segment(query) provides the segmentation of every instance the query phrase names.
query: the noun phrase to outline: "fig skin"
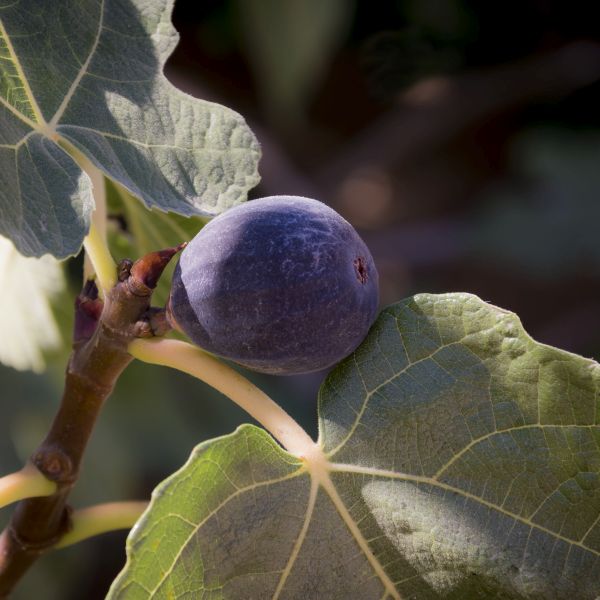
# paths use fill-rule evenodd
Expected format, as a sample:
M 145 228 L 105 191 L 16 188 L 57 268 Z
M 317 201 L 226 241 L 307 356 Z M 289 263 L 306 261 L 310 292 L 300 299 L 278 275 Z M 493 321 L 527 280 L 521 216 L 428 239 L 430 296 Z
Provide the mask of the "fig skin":
M 209 222 L 185 248 L 175 269 L 168 308 L 169 320 L 197 345 L 208 351 L 259 372 L 286 375 L 317 371 L 335 364 L 352 352 L 365 337 L 377 314 L 379 296 L 377 271 L 369 250 L 351 225 L 327 205 L 315 200 L 294 196 L 274 196 L 245 203 L 229 210 Z

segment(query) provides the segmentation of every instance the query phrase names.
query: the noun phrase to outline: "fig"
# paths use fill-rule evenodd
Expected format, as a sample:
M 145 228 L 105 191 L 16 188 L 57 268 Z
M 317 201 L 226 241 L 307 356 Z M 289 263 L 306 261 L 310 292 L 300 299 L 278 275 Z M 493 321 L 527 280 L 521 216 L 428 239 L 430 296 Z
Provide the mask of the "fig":
M 333 365 L 351 353 L 365 337 L 377 314 L 378 302 L 378 274 L 368 248 L 353 227 L 335 211 L 322 202 L 297 196 L 275 196 L 250 201 L 228 210 L 208 223 L 184 249 L 174 273 L 167 313 L 172 325 L 186 334 L 195 344 L 212 353 L 259 372 L 287 375 L 317 371 Z

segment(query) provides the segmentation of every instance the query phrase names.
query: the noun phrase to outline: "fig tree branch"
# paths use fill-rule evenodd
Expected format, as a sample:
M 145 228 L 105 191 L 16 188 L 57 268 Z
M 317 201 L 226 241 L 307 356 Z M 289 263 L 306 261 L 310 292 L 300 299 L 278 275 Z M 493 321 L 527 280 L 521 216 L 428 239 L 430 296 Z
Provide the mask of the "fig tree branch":
M 0 598 L 6 598 L 22 576 L 39 556 L 52 547 L 72 528 L 71 512 L 66 501 L 77 479 L 84 452 L 101 409 L 120 375 L 133 358 L 127 350 L 129 344 L 137 335 L 152 335 L 149 319 L 151 296 L 159 277 L 169 260 L 180 248 L 175 248 L 147 255 L 135 262 L 123 261 L 118 270 L 118 280 L 115 286 L 106 293 L 104 305 L 98 297 L 98 291 L 94 283 L 88 281 L 76 302 L 73 350 L 66 370 L 64 391 L 61 404 L 47 435 L 32 456 L 31 461 L 43 476 L 56 484 L 55 493 L 44 497 L 28 498 L 18 504 L 7 527 L 0 537 Z

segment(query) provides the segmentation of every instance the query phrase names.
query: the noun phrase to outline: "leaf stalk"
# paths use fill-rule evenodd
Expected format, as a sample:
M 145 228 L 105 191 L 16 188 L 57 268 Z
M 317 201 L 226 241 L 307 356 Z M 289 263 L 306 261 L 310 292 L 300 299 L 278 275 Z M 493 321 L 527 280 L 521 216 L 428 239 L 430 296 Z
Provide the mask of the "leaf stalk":
M 316 444 L 298 423 L 280 406 L 261 390 L 232 368 L 200 349 L 186 342 L 176 340 L 156 338 L 152 339 L 136 339 L 129 344 L 129 351 L 133 357 L 148 363 L 167 366 L 184 372 L 197 378 L 226 395 L 266 428 L 282 445 L 287 451 L 299 457 L 304 457 L 314 453 Z
M 10 504 L 26 498 L 51 495 L 55 492 L 57 487 L 55 482 L 49 479 L 40 472 L 32 463 L 28 462 L 21 470 L 0 478 L 0 509 Z
M 104 294 L 113 287 L 116 282 L 116 267 L 105 241 L 93 221 L 89 233 L 84 240 L 84 246 L 87 258 L 89 258 L 98 281 L 99 287 L 103 290 Z
M 116 284 L 116 265 L 110 253 L 106 239 L 106 185 L 104 173 L 91 162 L 91 160 L 66 139 L 61 137 L 58 141 L 60 146 L 65 150 L 88 176 L 92 184 L 92 190 L 95 206 L 88 235 L 84 239 L 84 248 L 86 252 L 84 267 L 84 281 L 91 278 L 90 269 L 95 272 L 103 295 Z
M 72 529 L 64 535 L 55 547 L 57 549 L 66 547 L 100 534 L 123 529 L 130 529 L 137 521 L 148 506 L 148 502 L 142 501 L 125 501 L 101 504 L 74 511 L 71 517 Z

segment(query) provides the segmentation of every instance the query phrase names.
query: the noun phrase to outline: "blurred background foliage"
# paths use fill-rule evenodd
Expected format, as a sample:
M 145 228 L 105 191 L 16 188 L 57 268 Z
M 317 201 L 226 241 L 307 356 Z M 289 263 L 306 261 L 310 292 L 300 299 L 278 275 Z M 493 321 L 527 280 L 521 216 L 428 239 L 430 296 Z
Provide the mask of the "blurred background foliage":
M 595 16 L 595 3 L 582 0 L 508 0 L 502 3 L 467 0 L 391 0 L 376 3 L 358 0 L 177 0 L 173 19 L 182 39 L 166 68 L 170 81 L 190 94 L 230 106 L 244 115 L 262 143 L 261 181 L 252 198 L 283 193 L 313 196 L 329 203 L 357 227 L 372 250 L 381 274 L 382 306 L 417 292 L 470 291 L 495 304 L 517 312 L 534 339 L 598 359 L 600 352 L 600 24 Z M 134 363 L 122 377 L 99 422 L 73 500 L 74 507 L 118 499 L 147 498 L 155 485 L 184 462 L 195 444 L 228 432 L 249 418 L 227 400 L 188 376 Z M 17 470 L 42 438 L 57 407 L 68 350 L 71 304 L 81 280 L 81 259 L 67 264 L 67 288 L 54 301 L 65 343 L 47 358 L 47 371 L 37 375 L 0 366 L 0 473 Z M 14 597 L 69 600 L 103 598 L 110 581 L 123 564 L 125 534 L 115 532 L 45 557 L 28 575 Z M 132 197 L 113 186 L 109 190 L 109 230 L 117 259 L 191 238 L 203 223 L 146 212 Z M 316 391 L 324 373 L 289 378 L 250 375 L 316 437 Z M 20 333 L 2 328 L 5 341 L 17 343 Z M 10 307 L 3 302 L 0 313 L 10 316 Z M 10 511 L 0 513 L 3 525 Z

